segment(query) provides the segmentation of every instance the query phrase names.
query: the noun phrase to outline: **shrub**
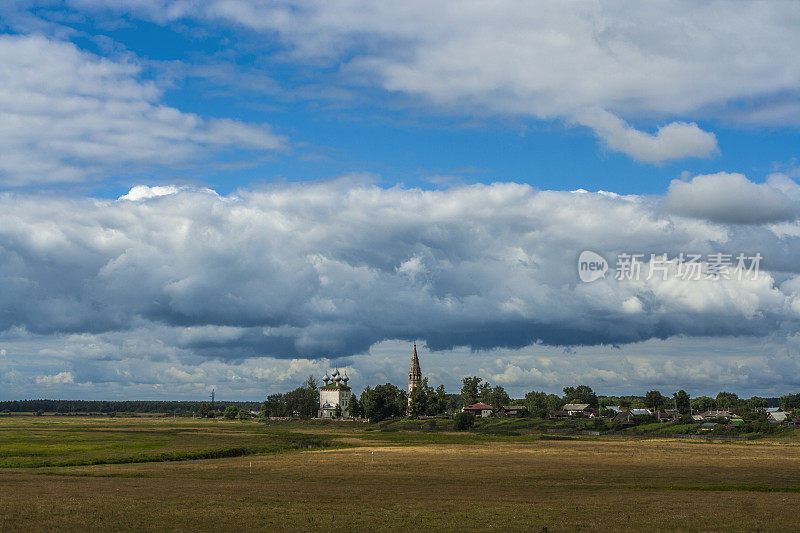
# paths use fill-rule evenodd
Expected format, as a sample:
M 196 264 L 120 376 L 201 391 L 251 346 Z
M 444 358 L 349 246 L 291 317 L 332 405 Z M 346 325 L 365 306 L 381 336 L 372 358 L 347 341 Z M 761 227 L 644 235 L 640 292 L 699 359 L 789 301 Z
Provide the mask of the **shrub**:
M 467 412 L 462 412 L 457 414 L 454 418 L 454 428 L 457 430 L 467 430 L 474 426 L 475 420 L 475 415 L 471 413 Z

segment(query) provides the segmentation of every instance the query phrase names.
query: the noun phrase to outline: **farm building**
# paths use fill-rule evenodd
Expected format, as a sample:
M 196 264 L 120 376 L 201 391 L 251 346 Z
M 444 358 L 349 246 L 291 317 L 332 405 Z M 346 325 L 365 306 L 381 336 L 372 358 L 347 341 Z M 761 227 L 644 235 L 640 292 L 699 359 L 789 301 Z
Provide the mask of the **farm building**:
M 581 414 L 588 415 L 593 412 L 589 404 L 565 404 L 562 408 L 562 410 L 568 412 L 569 416 L 573 416 Z

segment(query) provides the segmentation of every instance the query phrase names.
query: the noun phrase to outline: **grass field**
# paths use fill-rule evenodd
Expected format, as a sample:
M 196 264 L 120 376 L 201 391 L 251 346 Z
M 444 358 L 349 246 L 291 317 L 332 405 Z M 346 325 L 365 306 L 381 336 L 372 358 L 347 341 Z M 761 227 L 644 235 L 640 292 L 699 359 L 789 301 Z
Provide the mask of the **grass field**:
M 800 530 L 800 447 L 793 442 L 764 441 L 728 443 L 629 438 L 551 440 L 536 434 L 506 435 L 399 430 L 352 424 L 274 423 L 178 419 L 82 419 L 35 417 L 0 417 L 0 530 L 250 530 L 347 530 L 403 529 L 572 531 L 577 530 Z M 184 461 L 209 450 L 239 450 L 247 456 Z M 30 466 L 37 464 L 66 464 L 83 460 L 104 463 L 85 466 Z M 156 460 L 164 453 L 181 453 L 170 462 L 120 462 Z M 337 445 L 342 446 L 298 451 L 309 446 Z

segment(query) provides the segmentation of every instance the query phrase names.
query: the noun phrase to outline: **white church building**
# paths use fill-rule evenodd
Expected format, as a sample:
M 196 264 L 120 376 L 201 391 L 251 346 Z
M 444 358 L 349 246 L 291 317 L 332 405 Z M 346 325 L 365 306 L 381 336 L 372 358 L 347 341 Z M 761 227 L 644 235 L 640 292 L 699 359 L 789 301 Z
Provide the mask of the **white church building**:
M 349 418 L 349 409 L 350 399 L 352 395 L 350 387 L 347 384 L 350 378 L 346 375 L 341 375 L 337 368 L 330 377 L 326 374 L 323 378 L 324 385 L 319 388 L 319 405 L 318 418 Z M 341 411 L 337 414 L 337 406 Z

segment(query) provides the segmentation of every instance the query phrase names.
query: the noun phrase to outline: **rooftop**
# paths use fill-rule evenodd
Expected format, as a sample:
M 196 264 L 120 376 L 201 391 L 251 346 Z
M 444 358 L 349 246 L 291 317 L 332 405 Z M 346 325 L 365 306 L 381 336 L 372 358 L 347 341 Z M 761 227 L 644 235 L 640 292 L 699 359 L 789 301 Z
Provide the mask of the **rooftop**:
M 493 410 L 494 408 L 490 405 L 483 403 L 480 402 L 473 404 L 464 408 L 466 410 Z
M 569 411 L 573 411 L 584 410 L 588 409 L 591 406 L 588 404 L 567 404 L 563 406 L 563 410 Z
M 333 382 L 326 385 L 321 386 L 319 390 L 347 390 L 347 391 L 351 390 L 350 387 L 340 382 Z

